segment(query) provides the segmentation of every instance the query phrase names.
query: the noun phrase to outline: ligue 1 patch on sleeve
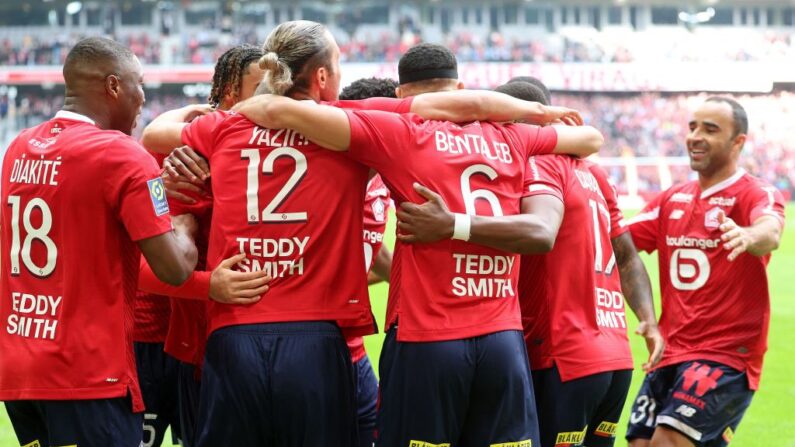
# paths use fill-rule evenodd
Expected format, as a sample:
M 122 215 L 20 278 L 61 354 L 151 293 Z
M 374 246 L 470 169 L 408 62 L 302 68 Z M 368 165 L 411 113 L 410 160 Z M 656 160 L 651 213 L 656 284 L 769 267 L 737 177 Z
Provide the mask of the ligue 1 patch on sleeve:
M 148 188 L 153 205 L 156 216 L 161 216 L 169 213 L 169 208 L 164 185 L 162 178 L 158 177 L 147 181 Z

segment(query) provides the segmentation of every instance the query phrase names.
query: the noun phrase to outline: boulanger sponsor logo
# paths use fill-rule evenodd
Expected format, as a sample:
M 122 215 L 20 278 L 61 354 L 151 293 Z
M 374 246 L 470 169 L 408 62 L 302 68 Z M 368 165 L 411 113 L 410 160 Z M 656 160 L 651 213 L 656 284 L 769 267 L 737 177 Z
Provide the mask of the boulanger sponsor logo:
M 490 446 L 488 447 L 532 447 L 532 441 L 528 439 L 529 440 L 525 440 L 516 442 L 510 442 L 494 444 L 490 444 Z
M 594 433 L 595 435 L 603 437 L 607 437 L 611 438 L 615 437 L 617 429 L 617 424 L 606 421 L 604 421 L 599 424 Z
M 582 431 L 576 432 L 562 432 L 557 434 L 555 446 L 558 447 L 566 447 L 566 446 L 582 444 L 584 441 L 587 430 L 587 425 Z
M 693 248 L 680 248 L 672 251 L 669 270 L 669 276 L 671 283 L 676 289 L 684 291 L 690 291 L 697 290 L 706 284 L 709 278 L 711 271 L 708 257 L 702 250 Z
M 446 443 L 436 444 L 424 441 L 415 440 L 411 440 L 409 443 L 408 447 L 451 447 L 451 443 Z
M 162 178 L 158 177 L 147 181 L 147 185 L 156 215 L 159 216 L 164 215 L 169 213 L 169 208 L 166 196 L 166 192 Z
M 696 248 L 705 249 L 712 249 L 720 247 L 720 239 L 706 239 L 681 236 L 666 236 L 666 245 L 672 247 Z

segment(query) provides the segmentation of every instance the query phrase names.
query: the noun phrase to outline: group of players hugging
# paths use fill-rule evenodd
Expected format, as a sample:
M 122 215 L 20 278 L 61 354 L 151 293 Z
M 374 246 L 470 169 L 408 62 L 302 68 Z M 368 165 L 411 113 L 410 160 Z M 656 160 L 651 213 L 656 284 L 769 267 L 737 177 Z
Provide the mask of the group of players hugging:
M 573 109 L 552 106 L 549 90 L 535 77 L 519 77 L 493 91 L 463 89 L 453 52 L 437 44 L 418 44 L 399 59 L 399 81 L 363 78 L 340 91 L 339 47 L 323 24 L 295 20 L 275 27 L 262 47 L 233 47 L 217 61 L 209 103 L 164 112 L 147 126 L 140 142 L 130 137 L 144 102 L 142 66 L 129 49 L 108 38 L 87 38 L 73 46 L 64 64 L 65 104 L 52 119 L 22 132 L 7 149 L 2 169 L 2 294 L 0 308 L 0 393 L 21 446 L 160 446 L 168 426 L 184 446 L 468 447 L 613 446 L 633 372 L 628 329 L 644 337 L 649 352 L 643 384 L 633 401 L 627 436 L 630 446 L 721 446 L 729 443 L 759 383 L 769 318 L 766 266 L 781 237 L 784 201 L 777 190 L 737 167 L 749 124 L 742 106 L 729 97 L 711 97 L 692 112 L 686 144 L 695 179 L 658 194 L 634 219 L 624 220 L 606 172 L 585 158 L 599 150 L 605 139 Z M 361 338 L 377 332 L 366 285 L 383 280 L 390 283 L 378 382 Z M 659 254 L 662 312 L 658 326 L 649 278 L 636 248 Z M 394 253 L 382 245 L 390 205 L 398 218 Z M 636 328 L 625 315 L 625 300 L 639 322 Z

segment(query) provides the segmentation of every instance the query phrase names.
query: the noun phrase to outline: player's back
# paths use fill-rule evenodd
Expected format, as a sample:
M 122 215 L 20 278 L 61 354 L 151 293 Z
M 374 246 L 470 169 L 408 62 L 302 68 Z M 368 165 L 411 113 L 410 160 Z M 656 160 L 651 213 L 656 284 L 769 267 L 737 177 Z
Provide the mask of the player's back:
M 363 217 L 362 206 L 367 179 L 367 168 L 343 156 L 318 147 L 295 132 L 257 127 L 243 116 L 231 114 L 221 124 L 207 123 L 215 129 L 208 141 L 196 141 L 191 145 L 208 157 L 212 170 L 214 199 L 212 231 L 208 257 L 208 269 L 212 269 L 223 259 L 238 253 L 249 255 L 238 267 L 242 271 L 266 270 L 273 277 L 270 290 L 260 302 L 250 306 L 231 306 L 213 303 L 210 312 L 210 330 L 229 325 L 273 322 L 329 320 L 371 321 L 361 238 Z M 203 124 L 191 124 L 183 135 L 188 135 Z
M 520 298 L 525 335 L 533 369 L 540 369 L 558 365 L 562 379 L 566 380 L 600 372 L 633 368 L 626 331 L 627 325 L 619 275 L 611 242 L 611 220 L 606 201 L 598 182 L 584 161 L 566 156 L 551 155 L 543 157 L 531 157 L 529 162 L 530 194 L 550 194 L 562 200 L 565 211 L 553 250 L 545 255 L 522 256 L 520 280 Z
M 555 142 L 554 130 L 541 131 L 537 128 L 476 122 L 461 126 L 446 122 L 425 120 L 413 115 L 397 115 L 374 112 L 348 112 L 352 125 L 351 156 L 375 168 L 381 175 L 398 203 L 405 201 L 420 203 L 426 201 L 412 188 L 415 181 L 441 195 L 451 212 L 490 216 L 516 215 L 520 212 L 527 151 L 551 152 Z M 458 240 L 443 240 L 435 243 L 409 245 L 398 242 L 395 249 L 387 317 L 387 326 L 398 322 L 398 339 L 402 341 L 434 341 L 467 338 L 499 331 L 521 328 L 516 290 L 519 257 L 503 251 Z
M 53 399 L 117 397 L 132 392 L 134 407 L 141 408 L 132 355 L 132 302 L 135 294 L 140 253 L 134 241 L 164 233 L 170 229 L 169 221 L 156 217 L 169 212 L 155 162 L 129 137 L 119 132 L 101 130 L 81 115 L 59 112 L 56 118 L 24 132 L 12 143 L 5 156 L 2 174 L 3 226 L 2 251 L 11 255 L 4 260 L 0 316 L 6 329 L 0 336 L 1 364 L 14 366 L 0 369 L 0 399 Z M 37 371 L 26 376 L 18 371 Z M 148 210 L 141 208 L 140 203 L 146 203 Z M 153 213 L 148 220 L 143 212 Z

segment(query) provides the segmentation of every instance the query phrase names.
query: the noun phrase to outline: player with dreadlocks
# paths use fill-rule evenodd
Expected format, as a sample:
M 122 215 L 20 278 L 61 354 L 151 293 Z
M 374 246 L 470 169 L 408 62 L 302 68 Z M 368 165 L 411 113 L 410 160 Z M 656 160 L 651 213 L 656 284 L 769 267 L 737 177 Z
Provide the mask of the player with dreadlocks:
M 155 320 L 159 329 L 156 340 L 150 336 L 136 345 L 139 376 L 152 379 L 143 381 L 144 395 L 147 411 L 145 418 L 145 445 L 160 446 L 166 427 L 171 423 L 173 432 L 178 430 L 183 446 L 194 446 L 195 417 L 198 406 L 199 387 L 198 372 L 203 358 L 206 327 L 206 304 L 208 297 L 228 302 L 237 299 L 239 303 L 254 301 L 265 289 L 263 273 L 241 273 L 232 271 L 231 266 L 241 260 L 242 256 L 229 259 L 212 272 L 205 271 L 207 248 L 213 202 L 210 183 L 197 179 L 195 183 L 167 181 L 168 195 L 182 201 L 171 201 L 172 215 L 193 214 L 199 222 L 199 233 L 196 237 L 201 259 L 196 271 L 183 287 L 176 288 L 167 286 L 142 269 L 141 291 L 136 304 L 136 333 L 147 333 L 145 328 Z M 264 71 L 257 65 L 262 52 L 259 48 L 242 44 L 227 51 L 216 62 L 211 91 L 207 101 L 214 108 L 227 110 L 240 100 L 249 98 L 262 80 Z M 180 298 L 169 301 L 151 294 L 163 295 Z M 243 289 L 239 281 L 255 281 Z

